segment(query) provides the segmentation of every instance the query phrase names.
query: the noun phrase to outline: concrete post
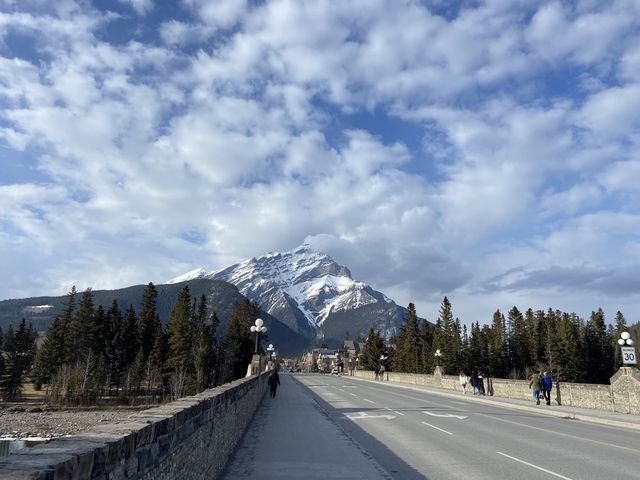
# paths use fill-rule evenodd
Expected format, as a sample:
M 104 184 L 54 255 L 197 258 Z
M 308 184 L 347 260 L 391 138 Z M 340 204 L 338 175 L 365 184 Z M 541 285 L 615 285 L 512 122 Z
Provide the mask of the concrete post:
M 613 402 L 613 410 L 616 412 L 640 415 L 640 371 L 634 367 L 621 367 L 610 379 Z
M 441 366 L 436 366 L 434 372 L 434 385 L 437 386 L 441 387 L 442 383 L 443 371 Z
M 251 367 L 252 376 L 253 375 L 257 375 L 261 373 L 261 355 L 259 354 L 254 354 L 252 358 Z

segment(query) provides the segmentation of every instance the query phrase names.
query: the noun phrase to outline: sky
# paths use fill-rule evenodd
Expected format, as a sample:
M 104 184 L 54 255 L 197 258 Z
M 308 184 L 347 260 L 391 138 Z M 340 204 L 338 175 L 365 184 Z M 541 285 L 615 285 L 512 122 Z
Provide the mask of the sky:
M 639 0 L 575 1 L 503 0 L 470 1 L 349 0 L 174 0 L 0 0 L 0 299 L 64 294 L 72 287 L 101 289 L 164 281 L 201 266 L 210 271 L 274 251 L 288 251 L 306 242 L 348 267 L 356 280 L 364 281 L 402 305 L 414 302 L 419 315 L 434 322 L 445 294 L 462 322 L 489 323 L 495 310 L 558 309 L 587 317 L 600 306 L 610 323 L 619 309 L 630 323 L 640 321 L 640 4 Z

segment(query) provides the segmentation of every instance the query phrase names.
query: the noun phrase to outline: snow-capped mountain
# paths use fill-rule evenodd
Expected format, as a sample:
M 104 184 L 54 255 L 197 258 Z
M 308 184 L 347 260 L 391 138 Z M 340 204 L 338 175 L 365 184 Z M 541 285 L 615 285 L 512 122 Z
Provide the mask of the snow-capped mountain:
M 207 278 L 226 281 L 235 285 L 244 296 L 259 304 L 260 308 L 279 320 L 293 330 L 310 338 L 316 335 L 327 336 L 327 331 L 336 330 L 335 335 L 358 334 L 369 328 L 360 321 L 349 322 L 349 314 L 366 310 L 370 312 L 374 306 L 379 314 L 369 319 L 369 325 L 379 329 L 387 336 L 395 334 L 404 310 L 381 293 L 374 290 L 366 284 L 353 279 L 348 268 L 338 264 L 326 254 L 314 251 L 309 245 L 303 245 L 291 251 L 283 253 L 271 253 L 258 258 L 253 258 L 217 271 L 208 273 L 201 268 L 172 279 L 167 283 L 175 283 L 200 278 Z M 333 325 L 331 319 L 340 318 L 340 326 Z

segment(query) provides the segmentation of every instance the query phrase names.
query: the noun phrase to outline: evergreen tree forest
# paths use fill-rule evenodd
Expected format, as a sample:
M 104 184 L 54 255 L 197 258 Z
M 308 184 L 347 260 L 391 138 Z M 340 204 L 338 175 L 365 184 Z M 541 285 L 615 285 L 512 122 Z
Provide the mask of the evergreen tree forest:
M 471 324 L 470 332 L 453 314 L 451 302 L 444 296 L 436 323 L 432 325 L 425 321 L 420 324 L 413 304 L 409 304 L 404 322 L 397 337 L 389 340 L 388 353 L 392 369 L 396 371 L 418 373 L 432 373 L 435 365 L 435 350 L 441 350 L 441 364 L 445 374 L 455 375 L 462 370 L 468 372 L 479 370 L 495 378 L 526 379 L 533 371 L 548 370 L 560 381 L 606 384 L 622 363 L 617 341 L 622 331 L 628 330 L 634 338 L 640 338 L 640 323 L 628 328 L 623 313 L 617 312 L 613 324 L 607 324 L 602 308 L 592 312 L 590 318 L 585 320 L 574 314 L 552 309 L 545 311 L 528 309 L 523 313 L 515 306 L 505 314 L 497 310 L 493 315 L 491 323 L 482 326 L 477 322 Z M 375 359 L 366 363 L 372 370 L 376 365 Z M 368 339 L 375 333 L 370 330 Z M 365 349 L 370 347 L 367 341 Z
M 63 314 L 55 318 L 42 341 L 36 355 L 34 345 L 35 335 L 32 331 L 7 332 L 5 343 L 11 338 L 24 350 L 28 342 L 18 339 L 24 336 L 31 338 L 30 365 L 36 360 L 30 375 L 36 389 L 44 390 L 50 402 L 59 404 L 80 405 L 96 403 L 100 399 L 112 398 L 124 403 L 152 403 L 194 394 L 212 386 L 244 376 L 253 351 L 249 327 L 257 316 L 257 307 L 252 304 L 239 304 L 234 307 L 230 324 L 236 322 L 238 330 L 228 333 L 221 345 L 217 338 L 218 318 L 215 312 L 207 312 L 206 297 L 193 298 L 187 285 L 180 291 L 165 328 L 156 310 L 157 291 L 152 282 L 144 289 L 142 305 L 138 312 L 132 305 L 123 306 L 114 301 L 108 306 L 94 305 L 90 288 L 80 294 L 73 287 L 69 293 Z M 3 371 L 7 373 L 1 377 L 3 389 L 9 377 L 11 356 L 5 353 Z M 27 368 L 11 375 L 22 383 L 29 372 Z M 238 342 L 234 338 L 245 335 L 250 342 Z M 9 394 L 15 395 L 15 388 L 7 386 Z

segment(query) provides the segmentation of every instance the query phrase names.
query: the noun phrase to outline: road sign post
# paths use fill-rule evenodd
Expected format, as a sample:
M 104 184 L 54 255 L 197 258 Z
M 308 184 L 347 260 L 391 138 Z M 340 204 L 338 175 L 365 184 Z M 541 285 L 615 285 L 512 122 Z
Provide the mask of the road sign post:
M 623 346 L 622 348 L 621 346 L 623 364 L 626 365 L 633 365 L 637 364 L 635 348 L 631 347 Z

